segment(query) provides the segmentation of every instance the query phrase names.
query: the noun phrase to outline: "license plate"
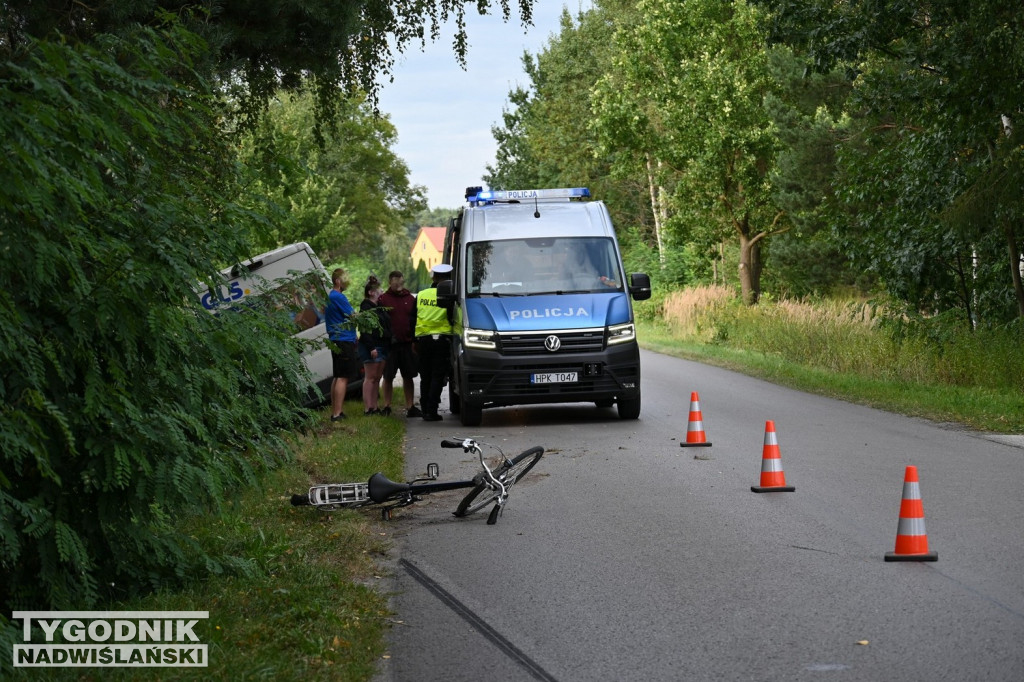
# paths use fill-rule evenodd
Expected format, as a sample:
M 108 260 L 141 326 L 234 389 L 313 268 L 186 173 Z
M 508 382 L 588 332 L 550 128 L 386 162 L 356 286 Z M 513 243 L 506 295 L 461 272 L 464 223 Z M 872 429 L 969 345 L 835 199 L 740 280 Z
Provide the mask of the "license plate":
M 578 382 L 578 372 L 553 372 L 551 373 L 537 373 L 531 375 L 531 382 L 535 384 L 568 383 Z

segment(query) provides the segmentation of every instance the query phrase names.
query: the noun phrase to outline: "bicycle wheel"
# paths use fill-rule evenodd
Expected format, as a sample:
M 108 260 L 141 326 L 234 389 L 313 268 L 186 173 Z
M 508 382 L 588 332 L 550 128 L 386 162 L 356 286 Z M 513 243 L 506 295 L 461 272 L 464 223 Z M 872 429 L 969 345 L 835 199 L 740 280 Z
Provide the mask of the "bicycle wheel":
M 498 468 L 494 473 L 495 477 L 509 485 L 513 485 L 531 470 L 544 453 L 543 447 L 535 446 L 512 458 L 511 463 Z M 455 516 L 460 517 L 468 516 L 491 503 L 498 497 L 498 492 L 481 483 L 473 488 L 462 500 L 454 513 Z

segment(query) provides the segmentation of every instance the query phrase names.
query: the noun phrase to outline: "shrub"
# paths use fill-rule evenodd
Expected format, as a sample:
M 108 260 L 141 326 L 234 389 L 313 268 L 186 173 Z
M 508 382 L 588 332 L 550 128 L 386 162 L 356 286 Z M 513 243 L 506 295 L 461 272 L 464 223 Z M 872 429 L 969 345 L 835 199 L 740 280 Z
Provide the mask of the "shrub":
M 774 355 L 805 366 L 822 368 L 835 373 L 848 373 L 924 384 L 978 387 L 1024 391 L 1024 375 L 1018 370 L 1024 363 L 1024 324 L 966 330 L 959 320 L 941 316 L 926 317 L 912 316 L 888 305 L 854 300 L 771 300 L 766 296 L 758 306 L 741 306 L 734 291 L 724 287 L 699 287 L 666 294 L 662 313 L 665 321 L 676 335 L 698 342 L 719 344 Z
M 204 554 L 189 538 L 173 531 L 172 517 L 216 507 L 261 467 L 272 465 L 287 453 L 267 432 L 302 418 L 299 399 L 306 377 L 287 331 L 274 319 L 260 315 L 212 316 L 200 307 L 193 287 L 201 279 L 211 280 L 219 265 L 250 256 L 241 225 L 252 221 L 225 199 L 237 191 L 233 153 L 207 85 L 191 71 L 192 58 L 205 50 L 191 35 L 171 25 L 160 32 L 140 29 L 124 39 L 100 37 L 92 48 L 40 40 L 19 62 L 0 65 L 0 133 L 8 151 L 0 173 L 0 399 L 0 601 L 4 609 L 87 609 L 102 599 L 158 586 L 194 570 L 223 570 L 227 562 Z

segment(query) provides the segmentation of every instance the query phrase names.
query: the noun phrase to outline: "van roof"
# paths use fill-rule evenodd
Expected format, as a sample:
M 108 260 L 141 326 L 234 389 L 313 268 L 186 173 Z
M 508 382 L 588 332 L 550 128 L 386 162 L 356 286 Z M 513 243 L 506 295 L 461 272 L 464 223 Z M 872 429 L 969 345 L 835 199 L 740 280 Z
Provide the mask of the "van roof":
M 543 237 L 614 236 L 613 228 L 606 208 L 602 201 L 573 202 L 539 202 L 525 201 L 521 203 L 498 203 L 464 209 L 461 228 L 465 242 Z M 535 212 L 539 212 L 540 218 L 535 217 Z
M 299 251 L 304 251 L 312 254 L 312 250 L 306 242 L 297 242 L 250 258 L 241 263 L 250 268 L 269 265 L 285 258 Z M 226 274 L 230 274 L 237 265 L 222 270 Z

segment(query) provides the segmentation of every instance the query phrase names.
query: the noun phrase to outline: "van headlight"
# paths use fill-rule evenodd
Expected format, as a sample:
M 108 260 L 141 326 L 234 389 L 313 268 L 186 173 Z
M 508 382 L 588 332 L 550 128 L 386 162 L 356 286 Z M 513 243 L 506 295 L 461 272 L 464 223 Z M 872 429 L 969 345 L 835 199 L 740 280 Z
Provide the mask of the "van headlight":
M 468 348 L 488 350 L 496 350 L 497 344 L 497 335 L 495 331 L 470 329 L 466 328 L 463 337 L 463 345 Z
M 608 327 L 608 345 L 613 345 L 630 342 L 635 340 L 635 327 L 633 323 L 617 325 Z

